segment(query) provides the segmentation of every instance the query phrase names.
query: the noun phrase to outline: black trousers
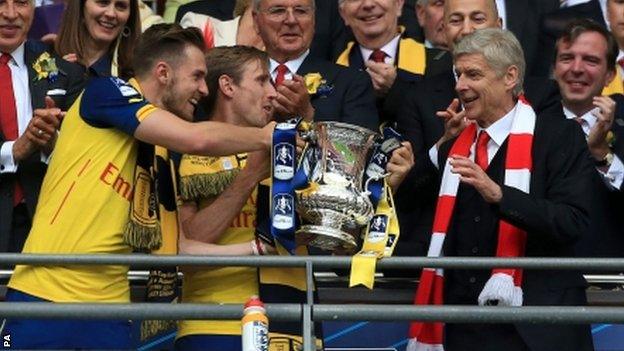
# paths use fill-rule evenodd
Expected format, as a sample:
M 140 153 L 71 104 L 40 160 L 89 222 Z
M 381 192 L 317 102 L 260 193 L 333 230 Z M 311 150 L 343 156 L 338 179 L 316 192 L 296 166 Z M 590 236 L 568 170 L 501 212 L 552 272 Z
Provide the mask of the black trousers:
M 14 252 L 18 253 L 21 252 L 28 234 L 31 228 L 32 223 L 27 207 L 25 203 L 20 203 L 14 208 L 13 213 L 12 221 L 11 232 L 8 243 L 8 252 Z

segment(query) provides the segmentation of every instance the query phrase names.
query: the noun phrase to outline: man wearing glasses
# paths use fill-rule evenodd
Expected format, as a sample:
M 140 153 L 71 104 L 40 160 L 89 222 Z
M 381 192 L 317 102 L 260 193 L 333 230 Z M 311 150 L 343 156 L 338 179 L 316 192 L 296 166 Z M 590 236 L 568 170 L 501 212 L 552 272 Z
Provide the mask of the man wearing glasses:
M 270 59 L 270 72 L 277 91 L 277 97 L 273 102 L 278 117 L 285 118 L 299 116 L 309 120 L 324 121 L 331 120 L 355 124 L 374 130 L 378 128 L 378 118 L 372 84 L 366 73 L 342 67 L 330 62 L 310 56 L 309 50 L 314 34 L 315 17 L 314 12 L 315 5 L 313 0 L 253 0 L 253 16 L 256 30 L 263 40 Z

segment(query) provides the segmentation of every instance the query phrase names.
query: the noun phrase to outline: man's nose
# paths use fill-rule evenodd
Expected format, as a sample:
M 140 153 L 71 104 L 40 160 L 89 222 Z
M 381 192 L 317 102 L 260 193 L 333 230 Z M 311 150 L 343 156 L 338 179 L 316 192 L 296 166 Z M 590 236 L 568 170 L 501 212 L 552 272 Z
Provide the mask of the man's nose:
M 462 37 L 463 36 L 473 33 L 475 29 L 470 19 L 465 19 L 467 20 L 464 20 L 461 30 Z
M 9 19 L 13 19 L 17 18 L 17 13 L 14 2 L 9 0 L 4 3 L 0 10 L 0 15 L 1 15 L 5 18 Z
M 582 72 L 584 68 L 584 65 L 581 59 L 574 59 L 571 67 L 572 71 L 577 72 Z

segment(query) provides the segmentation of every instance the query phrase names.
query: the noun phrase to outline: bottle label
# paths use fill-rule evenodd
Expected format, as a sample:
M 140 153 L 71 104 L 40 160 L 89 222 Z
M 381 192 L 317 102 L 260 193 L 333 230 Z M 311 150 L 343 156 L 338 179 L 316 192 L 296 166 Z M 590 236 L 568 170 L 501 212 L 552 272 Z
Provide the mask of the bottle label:
M 268 329 L 268 325 L 262 321 L 250 321 L 243 325 L 242 337 L 243 351 L 268 351 L 269 342 Z

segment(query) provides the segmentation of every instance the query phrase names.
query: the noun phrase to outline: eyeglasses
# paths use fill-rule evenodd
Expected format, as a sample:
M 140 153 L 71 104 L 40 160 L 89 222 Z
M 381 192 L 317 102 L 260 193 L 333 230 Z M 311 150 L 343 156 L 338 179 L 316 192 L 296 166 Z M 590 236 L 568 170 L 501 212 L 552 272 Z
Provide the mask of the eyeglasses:
M 295 19 L 307 19 L 311 17 L 313 13 L 313 8 L 310 6 L 298 6 L 292 7 L 278 6 L 274 6 L 262 11 L 267 14 L 270 19 L 277 21 L 282 21 L 288 17 L 290 11 Z

